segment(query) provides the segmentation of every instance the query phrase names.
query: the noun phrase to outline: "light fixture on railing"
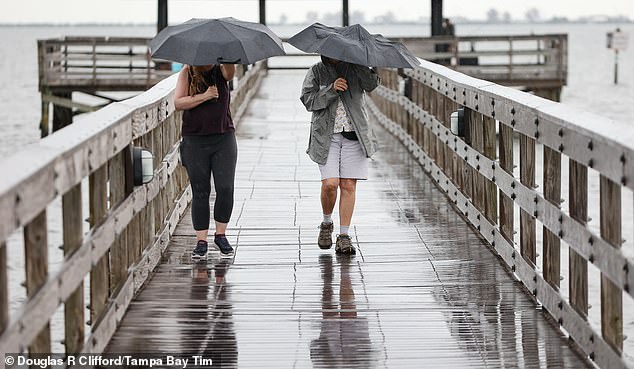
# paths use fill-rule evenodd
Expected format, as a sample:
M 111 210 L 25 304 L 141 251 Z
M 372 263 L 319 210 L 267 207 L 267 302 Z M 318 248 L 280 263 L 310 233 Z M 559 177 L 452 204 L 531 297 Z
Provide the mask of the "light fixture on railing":
M 459 109 L 451 114 L 451 131 L 454 135 L 462 137 L 464 137 L 464 126 L 465 128 L 464 119 L 464 108 L 459 108 Z
M 148 183 L 153 180 L 153 174 L 154 170 L 153 163 L 153 156 L 151 152 L 142 148 L 138 147 L 133 147 L 133 161 L 134 181 L 134 185 L 137 186 Z
M 402 78 L 399 78 L 398 85 L 398 89 L 399 93 L 401 96 L 405 96 L 409 98 L 411 95 L 411 78 L 406 76 Z

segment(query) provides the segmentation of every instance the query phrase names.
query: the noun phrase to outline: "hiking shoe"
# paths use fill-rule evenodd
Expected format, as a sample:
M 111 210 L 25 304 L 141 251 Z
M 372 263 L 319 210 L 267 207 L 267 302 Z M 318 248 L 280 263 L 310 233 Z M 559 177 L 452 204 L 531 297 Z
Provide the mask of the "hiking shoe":
M 356 254 L 356 250 L 352 243 L 350 236 L 346 234 L 341 234 L 337 236 L 337 237 L 335 250 L 337 254 L 341 254 L 352 255 Z
M 191 254 L 192 259 L 199 260 L 206 260 L 207 258 L 208 249 L 208 245 L 207 241 L 201 240 L 199 240 L 195 248 L 192 252 L 192 256 Z
M 233 255 L 234 251 L 234 250 L 229 243 L 225 235 L 215 235 L 214 240 L 215 245 L 217 246 L 221 254 L 221 256 L 227 257 Z
M 334 224 L 332 222 L 328 223 L 322 222 L 319 227 L 320 230 L 318 238 L 318 246 L 322 249 L 330 249 L 332 245 L 332 233 L 334 228 Z

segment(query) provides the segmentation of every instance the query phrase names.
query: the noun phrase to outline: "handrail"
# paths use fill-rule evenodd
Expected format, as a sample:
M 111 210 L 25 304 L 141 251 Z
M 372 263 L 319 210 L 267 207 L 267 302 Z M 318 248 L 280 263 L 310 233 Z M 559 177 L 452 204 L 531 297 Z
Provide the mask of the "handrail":
M 78 117 L 73 124 L 25 148 L 0 163 L 0 216 L 0 313 L 0 350 L 2 354 L 23 352 L 28 349 L 30 353 L 51 352 L 49 322 L 59 305 L 65 303 L 65 344 L 67 353 L 101 352 L 116 328 L 132 298 L 158 263 L 178 222 L 191 198 L 186 176 L 179 162 L 178 146 L 182 114 L 174 110 L 173 97 L 177 76 L 173 75 L 144 93 L 124 101 L 113 103 L 95 112 Z M 26 261 L 26 284 L 28 297 L 17 316 L 9 317 L 7 266 L 19 267 L 7 259 L 7 237 L 22 226 L 24 230 Z M 46 209 L 58 196 L 62 196 L 63 228 L 65 258 L 57 274 L 48 276 Z M 239 70 L 237 84 L 231 94 L 234 119 L 239 119 L 266 71 L 263 62 L 243 73 Z M 131 159 L 132 146 L 143 146 L 154 153 L 154 180 L 134 188 Z M 90 230 L 86 235 L 82 231 L 82 182 L 89 180 Z M 83 281 L 90 274 L 90 337 L 84 337 L 84 313 Z
M 38 40 L 38 61 L 40 78 L 39 83 L 40 90 L 56 89 L 83 88 L 90 90 L 129 89 L 145 89 L 150 87 L 171 74 L 171 70 L 161 70 L 149 56 L 149 38 L 139 37 L 67 37 L 61 38 Z
M 634 189 L 634 144 L 629 126 L 510 88 L 475 78 L 421 59 L 421 66 L 400 75 L 394 70 L 380 70 L 383 83 L 372 95 L 369 108 L 382 124 L 400 138 L 471 224 L 478 230 L 513 273 L 599 368 L 627 368 L 621 356 L 623 337 L 622 294 L 634 297 L 632 290 L 634 263 L 621 252 L 621 188 Z M 588 260 L 602 272 L 601 291 L 602 332 L 596 332 L 587 320 L 588 300 Z M 600 173 L 601 229 L 600 235 L 588 226 L 588 167 Z M 560 293 L 560 241 L 570 245 L 570 300 Z M 561 209 L 561 155 L 568 157 L 570 162 L 569 184 L 570 200 L 568 212 Z M 462 138 L 451 133 L 450 114 L 459 107 L 464 107 L 465 133 Z M 536 144 L 543 145 L 544 156 L 542 193 L 537 190 L 534 174 L 541 163 L 536 162 Z M 537 221 L 543 224 L 543 272 L 536 268 Z M 519 179 L 513 173 L 514 134 L 519 136 L 520 166 Z M 514 206 L 520 207 L 520 237 L 515 236 Z M 405 95 L 399 92 L 399 82 L 407 86 Z M 496 124 L 500 125 L 496 138 Z
M 443 36 L 427 38 L 409 37 L 398 37 L 392 39 L 403 43 L 419 57 L 429 60 L 438 62 L 458 71 L 479 78 L 495 81 L 504 85 L 550 87 L 560 87 L 566 84 L 567 78 L 567 34 L 543 34 L 541 35 L 467 36 Z M 500 68 L 504 68 L 504 74 L 499 73 Z M 521 66 L 522 70 L 517 70 L 517 66 Z

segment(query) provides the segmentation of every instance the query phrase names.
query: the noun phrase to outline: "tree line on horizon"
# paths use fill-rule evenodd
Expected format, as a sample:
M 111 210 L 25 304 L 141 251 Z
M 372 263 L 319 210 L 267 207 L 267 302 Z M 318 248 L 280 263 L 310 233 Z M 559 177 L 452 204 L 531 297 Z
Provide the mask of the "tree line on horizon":
M 461 16 L 450 17 L 453 23 L 479 23 L 483 22 L 490 23 L 569 23 L 573 23 L 577 22 L 584 23 L 611 23 L 615 22 L 626 23 L 633 23 L 632 19 L 625 15 L 612 16 L 602 15 L 585 16 L 576 18 L 571 18 L 564 16 L 543 17 L 539 9 L 533 8 L 527 9 L 522 18 L 515 18 L 507 11 L 500 11 L 495 8 L 491 8 L 487 11 L 485 19 L 477 19 Z M 362 11 L 356 10 L 349 13 L 350 24 L 382 24 L 405 23 L 430 23 L 430 17 L 421 17 L 416 20 L 405 20 L 399 19 L 392 11 L 370 18 Z M 293 23 L 296 24 L 311 24 L 315 22 L 320 22 L 326 24 L 337 24 L 341 23 L 342 15 L 342 11 L 328 12 L 320 14 L 316 11 L 308 11 L 303 22 Z M 294 24 L 289 22 L 287 14 L 282 13 L 277 21 L 269 22 L 272 24 Z

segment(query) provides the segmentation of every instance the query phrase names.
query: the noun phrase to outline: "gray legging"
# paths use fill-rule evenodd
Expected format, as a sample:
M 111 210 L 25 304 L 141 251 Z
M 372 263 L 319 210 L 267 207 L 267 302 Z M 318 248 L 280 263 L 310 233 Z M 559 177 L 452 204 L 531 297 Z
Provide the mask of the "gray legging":
M 214 218 L 217 222 L 228 223 L 230 219 L 233 207 L 234 182 L 237 156 L 237 146 L 234 132 L 202 136 L 184 136 L 180 145 L 181 160 L 187 171 L 190 181 L 193 195 L 192 206 L 192 216 L 193 226 L 196 231 L 209 229 L 210 215 L 209 199 L 211 191 L 211 174 L 213 174 L 216 196 L 214 207 Z

